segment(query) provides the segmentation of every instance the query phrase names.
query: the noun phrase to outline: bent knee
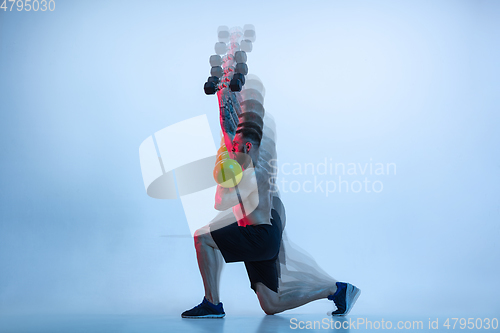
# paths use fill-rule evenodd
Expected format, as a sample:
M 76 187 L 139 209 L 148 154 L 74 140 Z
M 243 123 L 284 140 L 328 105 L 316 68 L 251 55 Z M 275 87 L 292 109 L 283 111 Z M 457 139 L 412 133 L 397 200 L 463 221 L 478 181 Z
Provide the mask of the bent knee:
M 193 234 L 195 246 L 198 249 L 202 248 L 209 247 L 216 249 L 218 249 L 217 245 L 214 241 L 210 233 L 210 229 L 207 225 L 195 231 L 194 236 Z
M 259 282 L 256 286 L 259 302 L 262 309 L 267 315 L 273 315 L 282 311 L 278 305 L 277 294 L 275 293 Z
M 205 227 L 203 227 L 196 230 L 193 236 L 194 238 L 195 243 L 198 242 L 203 241 L 206 239 L 207 235 L 210 231 L 209 228 Z
M 283 310 L 280 306 L 271 300 L 266 300 L 260 302 L 262 310 L 267 314 L 265 315 L 273 315 L 282 312 Z
M 201 230 L 204 228 L 199 228 L 201 229 L 198 229 L 194 232 L 193 237 L 195 241 L 199 240 L 202 235 L 203 235 L 203 231 Z
M 263 311 L 264 311 L 266 315 L 273 315 L 279 312 L 273 305 L 265 304 L 267 305 L 261 304 L 261 307 Z

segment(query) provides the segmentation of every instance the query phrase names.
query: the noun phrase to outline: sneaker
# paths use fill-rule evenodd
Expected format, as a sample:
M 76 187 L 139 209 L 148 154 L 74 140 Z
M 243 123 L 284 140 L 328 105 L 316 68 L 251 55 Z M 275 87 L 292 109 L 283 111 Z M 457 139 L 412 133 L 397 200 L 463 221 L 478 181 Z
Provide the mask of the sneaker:
M 340 282 L 336 282 L 337 290 L 333 295 L 329 295 L 327 299 L 334 301 L 335 305 L 337 306 L 337 310 L 331 313 L 334 316 L 340 316 L 347 315 L 350 311 L 355 303 L 361 292 L 358 288 L 348 283 Z
M 223 318 L 225 315 L 222 302 L 220 302 L 217 306 L 210 302 L 204 297 L 203 302 L 191 309 L 186 311 L 181 314 L 182 318 Z

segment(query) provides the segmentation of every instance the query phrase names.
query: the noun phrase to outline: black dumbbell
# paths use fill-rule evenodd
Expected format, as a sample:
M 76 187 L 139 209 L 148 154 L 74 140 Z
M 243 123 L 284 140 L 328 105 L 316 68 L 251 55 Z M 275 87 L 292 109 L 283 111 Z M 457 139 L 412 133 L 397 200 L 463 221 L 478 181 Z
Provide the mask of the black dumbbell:
M 211 82 L 217 85 L 218 84 L 220 79 L 216 76 L 210 76 L 207 80 L 207 82 Z
M 236 73 L 240 73 L 244 75 L 247 75 L 248 73 L 248 67 L 246 63 L 237 63 L 235 67 L 235 71 Z
M 234 92 L 238 92 L 241 91 L 243 85 L 241 81 L 233 76 L 233 77 L 230 82 L 229 86 L 230 90 Z
M 219 78 L 221 78 L 224 74 L 224 72 L 221 66 L 215 66 L 213 67 L 212 67 L 210 72 L 211 74 L 211 76 L 215 76 Z
M 234 53 L 234 58 L 237 63 L 246 63 L 247 61 L 247 56 L 245 51 L 238 51 Z
M 216 84 L 213 82 L 208 81 L 204 84 L 204 88 L 205 94 L 210 95 L 215 94 L 216 90 Z
M 211 66 L 213 67 L 217 66 L 221 66 L 222 64 L 222 59 L 220 55 L 213 55 L 211 56 L 209 61 Z
M 233 79 L 237 79 L 241 81 L 242 85 L 242 87 L 245 83 L 245 78 L 244 74 L 240 73 L 236 73 L 233 75 Z

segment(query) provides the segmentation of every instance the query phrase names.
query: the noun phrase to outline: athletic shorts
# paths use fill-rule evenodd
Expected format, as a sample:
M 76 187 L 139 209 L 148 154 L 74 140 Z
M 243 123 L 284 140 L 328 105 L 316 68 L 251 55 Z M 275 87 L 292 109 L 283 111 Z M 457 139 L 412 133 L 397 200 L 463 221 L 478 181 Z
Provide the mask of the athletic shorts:
M 210 225 L 211 235 L 221 252 L 226 263 L 239 262 L 244 262 L 248 274 L 252 289 L 256 292 L 256 283 L 260 282 L 273 291 L 278 292 L 279 266 L 278 256 L 281 242 L 282 232 L 281 222 L 279 216 L 275 210 L 271 210 L 271 220 L 272 225 L 265 224 L 242 227 L 235 222 L 222 228 L 216 229 L 216 224 Z

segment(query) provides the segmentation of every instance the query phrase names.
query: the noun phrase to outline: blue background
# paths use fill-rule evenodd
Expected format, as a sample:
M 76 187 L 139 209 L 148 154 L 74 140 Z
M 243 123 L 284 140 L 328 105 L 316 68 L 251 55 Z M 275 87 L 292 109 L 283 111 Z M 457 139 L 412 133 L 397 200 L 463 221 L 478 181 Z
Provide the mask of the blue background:
M 163 127 L 206 113 L 218 143 L 218 111 L 216 98 L 202 93 L 218 25 L 254 24 L 258 36 L 248 62 L 250 72 L 259 76 L 266 86 L 265 108 L 277 119 L 279 163 L 321 163 L 326 159 L 343 163 L 396 163 L 398 173 L 370 178 L 384 182 L 381 193 L 281 193 L 287 210 L 289 237 L 315 257 L 319 265 L 337 279 L 357 284 L 363 291 L 354 312 L 358 314 L 448 314 L 455 316 L 500 314 L 499 223 L 500 212 L 499 101 L 499 2 L 493 1 L 387 1 L 242 2 L 236 3 L 196 2 L 58 1 L 54 12 L 0 12 L 0 140 L 1 144 L 0 183 L 0 313 L 179 313 L 202 300 L 203 290 L 191 238 L 165 236 L 189 234 L 180 200 L 160 201 L 147 197 L 140 170 L 138 148 L 142 141 Z M 241 264 L 230 264 L 223 273 L 221 297 L 228 313 L 262 313 Z M 331 310 L 326 299 L 292 311 L 300 312 Z M 311 175 L 288 175 L 285 180 L 302 182 L 313 179 Z M 356 175 L 345 179 L 362 181 L 364 176 Z

